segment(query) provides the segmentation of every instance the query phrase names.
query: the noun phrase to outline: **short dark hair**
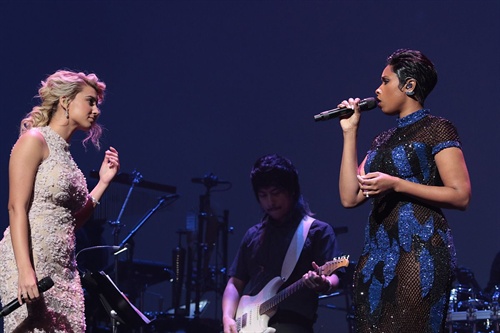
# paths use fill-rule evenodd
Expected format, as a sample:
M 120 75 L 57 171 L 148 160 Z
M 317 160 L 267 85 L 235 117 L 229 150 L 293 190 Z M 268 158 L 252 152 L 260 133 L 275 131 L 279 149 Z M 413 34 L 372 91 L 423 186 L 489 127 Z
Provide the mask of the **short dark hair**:
M 303 198 L 300 189 L 298 171 L 288 158 L 275 154 L 269 154 L 261 157 L 255 162 L 250 174 L 250 177 L 254 193 L 258 201 L 258 193 L 260 189 L 273 186 L 283 189 L 291 194 L 296 207 L 304 214 L 311 214 L 307 204 Z
M 432 62 L 420 51 L 407 49 L 398 49 L 387 58 L 387 65 L 390 65 L 393 71 L 397 76 L 399 80 L 399 87 L 402 88 L 410 78 L 416 80 L 417 84 L 414 90 L 415 93 L 413 97 L 423 106 L 426 98 L 434 88 L 437 82 L 437 72 Z

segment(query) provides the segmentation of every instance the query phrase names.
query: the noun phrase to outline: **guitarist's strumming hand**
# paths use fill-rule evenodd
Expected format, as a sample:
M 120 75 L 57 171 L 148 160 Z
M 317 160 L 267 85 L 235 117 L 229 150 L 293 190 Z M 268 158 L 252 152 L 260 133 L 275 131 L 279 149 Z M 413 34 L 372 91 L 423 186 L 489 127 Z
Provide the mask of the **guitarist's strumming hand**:
M 236 323 L 234 319 L 228 316 L 223 316 L 223 333 L 238 333 L 237 327 Z
M 223 324 L 223 333 L 238 333 L 238 329 L 237 324 L 234 318 L 240 301 L 240 296 L 243 292 L 244 288 L 246 284 L 245 282 L 235 277 L 230 277 L 226 286 L 223 296 L 222 300 Z
M 339 282 L 338 277 L 334 274 L 329 276 L 325 276 L 321 271 L 320 267 L 314 262 L 312 263 L 313 270 L 308 271 L 303 277 L 304 285 L 309 288 L 319 293 L 327 294 L 333 291 L 337 287 Z

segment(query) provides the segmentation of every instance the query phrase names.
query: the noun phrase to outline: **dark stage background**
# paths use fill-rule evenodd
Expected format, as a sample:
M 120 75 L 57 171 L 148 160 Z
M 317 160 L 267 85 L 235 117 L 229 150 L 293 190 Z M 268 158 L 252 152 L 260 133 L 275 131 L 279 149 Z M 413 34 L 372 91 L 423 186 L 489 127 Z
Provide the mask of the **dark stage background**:
M 181 198 L 154 213 L 133 236 L 135 245 L 134 260 L 172 265 L 172 251 L 178 244 L 178 230 L 185 228 L 189 216 L 199 211 L 199 196 L 205 193 L 204 185 L 192 183 L 191 179 L 210 173 L 232 183 L 232 187 L 217 186 L 211 194 L 212 207 L 220 217 L 227 209 L 230 228 L 228 259 L 232 260 L 244 231 L 258 220 L 261 214 L 249 183 L 249 171 L 254 161 L 263 154 L 278 153 L 289 157 L 299 169 L 303 193 L 317 217 L 338 228 L 347 226 L 348 232 L 337 235 L 343 249 L 354 261 L 360 254 L 370 203 L 349 211 L 340 205 L 337 186 L 342 138 L 337 120 L 315 124 L 312 115 L 336 106 L 343 98 L 373 96 L 387 56 L 396 49 L 404 47 L 420 49 L 434 61 L 439 72 L 439 83 L 425 105 L 435 114 L 453 120 L 459 131 L 473 186 L 473 199 L 467 212 L 446 211 L 455 235 L 459 264 L 472 270 L 482 288 L 486 284 L 491 262 L 499 247 L 498 193 L 495 166 L 500 164 L 498 151 L 500 114 L 498 106 L 500 69 L 500 1 L 7 1 L 0 1 L 0 90 L 2 105 L 2 131 L 0 145 L 0 228 L 8 226 L 8 160 L 11 147 L 17 138 L 19 121 L 37 102 L 35 96 L 41 80 L 58 69 L 65 68 L 96 73 L 109 86 L 100 121 L 105 126 L 104 147 L 113 146 L 120 151 L 122 172 L 130 174 L 136 169 L 146 181 L 176 187 Z M 165 192 L 136 187 L 131 193 L 121 219 L 120 241 L 128 235 Z M 322 301 L 316 332 L 348 332 L 342 295 Z M 375 134 L 396 124 L 395 120 L 377 109 L 363 114 L 359 152 L 363 156 Z M 164 312 L 171 307 L 171 284 L 167 279 L 147 288 L 141 305 L 146 312 Z M 130 187 L 120 183 L 114 183 L 96 214 L 102 220 L 116 220 Z M 90 147 L 86 153 L 77 136 L 72 144 L 73 156 L 92 184 L 91 170 L 99 168 L 103 154 Z M 207 291 L 202 297 L 210 302 L 203 312 L 204 317 L 220 319 L 220 302 L 216 292 Z M 113 245 L 112 228 L 104 222 L 102 236 L 104 244 Z M 221 253 L 216 253 L 210 258 L 215 268 L 220 268 Z

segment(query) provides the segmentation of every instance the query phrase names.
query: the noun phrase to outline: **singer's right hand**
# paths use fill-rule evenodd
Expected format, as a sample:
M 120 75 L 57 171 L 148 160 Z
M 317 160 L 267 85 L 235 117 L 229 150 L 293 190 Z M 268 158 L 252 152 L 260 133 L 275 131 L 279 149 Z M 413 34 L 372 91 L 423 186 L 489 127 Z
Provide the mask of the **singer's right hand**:
M 357 128 L 360 120 L 360 109 L 358 103 L 360 102 L 360 98 L 350 98 L 341 102 L 337 107 L 345 107 L 353 109 L 355 111 L 351 115 L 347 115 L 340 118 L 340 124 L 344 132 L 346 132 Z
M 28 301 L 37 299 L 39 296 L 39 291 L 37 285 L 37 280 L 36 275 L 33 269 L 29 269 L 25 272 L 19 272 L 18 283 L 18 300 L 21 305 L 24 302 L 28 302 Z

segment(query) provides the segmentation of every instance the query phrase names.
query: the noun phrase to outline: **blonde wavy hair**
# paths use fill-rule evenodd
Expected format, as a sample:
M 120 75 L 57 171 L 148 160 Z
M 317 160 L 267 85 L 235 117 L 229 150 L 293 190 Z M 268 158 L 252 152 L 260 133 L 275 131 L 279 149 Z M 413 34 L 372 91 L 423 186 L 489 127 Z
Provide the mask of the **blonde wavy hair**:
M 41 82 L 41 87 L 39 88 L 37 97 L 41 100 L 41 104 L 33 108 L 20 123 L 20 136 L 30 128 L 48 126 L 57 109 L 61 97 L 66 97 L 70 101 L 74 99 L 79 92 L 81 92 L 86 85 L 90 86 L 96 90 L 99 104 L 103 101 L 106 86 L 104 82 L 100 81 L 95 74 L 88 74 L 66 70 L 59 70 L 49 76 L 46 80 Z M 93 123 L 82 143 L 85 147 L 89 140 L 99 151 L 100 147 L 100 138 L 102 134 L 102 127 L 97 123 Z

